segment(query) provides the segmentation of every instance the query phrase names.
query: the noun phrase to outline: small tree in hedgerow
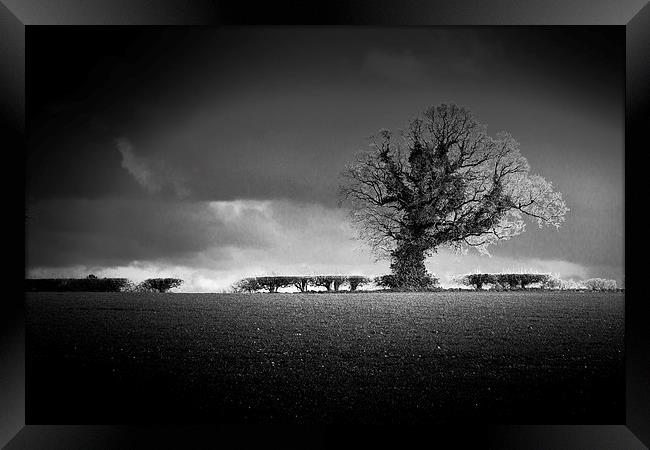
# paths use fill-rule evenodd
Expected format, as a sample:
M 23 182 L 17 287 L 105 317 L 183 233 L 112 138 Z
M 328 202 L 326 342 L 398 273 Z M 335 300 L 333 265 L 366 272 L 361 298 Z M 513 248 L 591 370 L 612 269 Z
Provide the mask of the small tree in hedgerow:
M 369 278 L 361 276 L 349 276 L 348 278 L 348 282 L 350 287 L 350 291 L 356 291 L 357 288 L 363 285 L 370 283 L 371 281 Z
M 549 275 L 548 279 L 545 280 L 542 285 L 542 288 L 548 290 L 558 290 L 562 289 L 563 285 L 563 280 L 558 276 L 560 275 Z
M 536 221 L 539 227 L 548 226 L 559 228 L 568 209 L 560 194 L 541 176 L 531 174 L 528 162 L 520 153 L 517 141 L 508 132 L 491 136 L 465 107 L 443 104 L 428 109 L 421 116 L 410 121 L 406 129 L 397 134 L 384 130 L 371 140 L 371 150 L 358 155 L 355 161 L 343 170 L 340 190 L 341 200 L 350 207 L 352 221 L 358 231 L 359 237 L 367 241 L 377 256 L 391 260 L 391 268 L 397 286 L 418 289 L 426 287 L 428 282 L 424 259 L 444 246 L 463 252 L 471 247 L 485 254 L 489 246 L 522 233 L 525 227 L 524 218 Z
M 497 282 L 497 278 L 494 274 L 478 273 L 468 274 L 460 277 L 459 281 L 463 284 L 469 286 L 473 286 L 477 290 L 481 290 L 484 285 L 494 284 Z
M 233 291 L 237 293 L 250 293 L 255 292 L 262 289 L 262 286 L 260 285 L 255 277 L 244 278 L 244 279 L 240 280 L 233 285 Z
M 584 284 L 587 289 L 594 290 L 604 291 L 615 290 L 617 289 L 617 285 L 615 280 L 598 278 L 589 279 L 584 281 Z
M 308 290 L 309 280 L 310 282 L 310 277 L 304 276 L 294 276 L 296 277 L 292 277 L 292 282 L 295 287 L 301 292 L 305 292 Z
M 269 293 L 277 293 L 279 288 L 282 288 L 290 286 L 293 284 L 293 277 L 277 276 L 264 276 L 262 277 L 257 277 L 256 280 L 259 285 L 261 289 L 267 289 Z
M 522 289 L 526 289 L 527 286 L 531 284 L 541 283 L 542 285 L 551 278 L 551 274 L 520 274 L 520 284 Z
M 332 290 L 333 278 L 330 276 L 316 276 L 311 279 L 312 283 L 316 286 L 323 287 L 325 287 L 327 291 L 331 291 Z
M 496 274 L 497 280 L 502 286 L 506 286 L 511 290 L 517 289 L 521 282 L 520 278 L 520 274 L 508 273 Z
M 550 274 L 528 273 L 500 273 L 494 275 L 499 283 L 504 286 L 508 286 L 510 290 L 518 289 L 519 288 L 524 289 L 531 284 L 541 283 L 542 287 L 548 286 L 548 282 L 552 278 Z
M 183 283 L 183 279 L 169 278 L 152 278 L 145 280 L 138 286 L 138 290 L 142 291 L 151 292 L 157 292 L 162 293 L 167 292 L 171 289 L 178 287 Z
M 344 276 L 340 276 L 336 275 L 338 276 L 332 276 L 331 275 L 333 291 L 338 292 L 342 284 L 346 282 L 348 277 Z

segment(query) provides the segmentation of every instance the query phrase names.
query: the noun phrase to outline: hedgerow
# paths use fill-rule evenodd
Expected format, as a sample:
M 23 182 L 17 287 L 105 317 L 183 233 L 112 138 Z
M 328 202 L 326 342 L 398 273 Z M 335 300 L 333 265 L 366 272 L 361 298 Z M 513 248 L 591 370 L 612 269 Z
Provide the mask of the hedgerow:
M 179 287 L 183 283 L 183 279 L 171 278 L 151 278 L 145 280 L 136 286 L 135 290 L 141 292 L 156 292 L 163 293 L 168 291 L 173 288 Z
M 598 278 L 593 278 L 585 281 L 584 280 L 584 284 L 587 289 L 593 290 L 606 291 L 617 290 L 617 285 L 615 280 Z
M 371 282 L 369 278 L 362 276 L 354 275 L 350 276 L 344 275 L 317 275 L 315 276 L 265 276 L 244 278 L 235 283 L 232 287 L 233 292 L 245 292 L 250 293 L 265 290 L 271 293 L 278 292 L 278 289 L 292 286 L 296 288 L 301 292 L 308 292 L 310 287 L 323 287 L 328 291 L 338 292 L 343 285 L 347 284 L 350 291 L 355 291 L 358 287 Z
M 511 290 L 520 288 L 524 289 L 531 284 L 540 283 L 543 285 L 551 279 L 551 274 L 517 273 L 473 273 L 463 275 L 456 277 L 455 281 L 461 284 L 474 287 L 476 290 L 480 290 L 487 285 L 491 285 L 493 289 L 500 290 L 510 289 Z
M 359 287 L 363 285 L 371 283 L 372 280 L 369 278 L 361 276 L 349 276 L 347 281 L 350 287 L 350 291 L 354 291 Z
M 405 289 L 404 286 L 400 285 L 399 280 L 392 274 L 378 276 L 374 280 L 374 282 L 377 286 L 392 290 L 419 290 L 423 291 L 432 290 L 438 290 L 439 279 L 432 275 L 428 274 L 420 279 L 422 282 L 420 286 L 413 287 L 412 289 Z
M 90 277 L 86 278 L 65 278 L 43 279 L 25 279 L 25 291 L 54 292 L 120 292 L 126 289 L 129 284 L 129 280 L 125 278 L 103 278 Z

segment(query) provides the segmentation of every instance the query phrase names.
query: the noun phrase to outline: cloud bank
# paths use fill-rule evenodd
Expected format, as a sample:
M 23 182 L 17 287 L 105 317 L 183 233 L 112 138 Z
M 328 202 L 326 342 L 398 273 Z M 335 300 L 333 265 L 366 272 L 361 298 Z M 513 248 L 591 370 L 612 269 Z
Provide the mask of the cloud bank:
M 330 273 L 374 276 L 389 272 L 389 262 L 376 260 L 365 245 L 355 239 L 355 233 L 348 223 L 345 210 L 312 203 L 301 203 L 279 200 L 244 200 L 209 202 L 172 199 L 147 199 L 139 200 L 115 198 L 100 200 L 65 199 L 40 201 L 31 208 L 28 229 L 27 254 L 30 277 L 82 277 L 92 273 L 98 276 L 126 277 L 138 281 L 149 277 L 166 276 L 183 278 L 186 282 L 179 291 L 192 292 L 217 292 L 228 288 L 237 280 L 246 276 L 281 274 L 305 275 Z M 566 278 L 584 278 L 594 275 L 585 267 L 574 262 L 498 256 L 460 255 L 442 250 L 427 261 L 427 268 L 447 284 L 453 275 L 475 271 L 532 270 L 555 273 Z

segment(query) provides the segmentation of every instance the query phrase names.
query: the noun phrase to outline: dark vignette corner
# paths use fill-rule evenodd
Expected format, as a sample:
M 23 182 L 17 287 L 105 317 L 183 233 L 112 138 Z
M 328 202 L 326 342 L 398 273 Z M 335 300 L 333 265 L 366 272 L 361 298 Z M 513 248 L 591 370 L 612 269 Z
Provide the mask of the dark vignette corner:
M 649 125 L 648 90 L 642 81 L 650 78 L 648 55 L 650 9 L 647 5 L 627 26 L 628 65 L 626 131 L 627 156 L 626 173 L 626 191 L 634 192 L 637 187 L 634 180 L 639 169 L 634 169 L 639 158 L 643 130 Z M 627 386 L 628 428 L 648 444 L 650 436 L 647 429 L 649 389 L 646 381 L 649 375 L 647 341 L 647 309 L 643 307 L 644 299 L 634 295 L 637 288 L 633 287 L 632 296 L 626 304 L 627 364 L 628 382 Z M 22 282 L 18 282 L 11 289 L 10 301 L 3 302 L 2 321 L 2 358 L 19 368 L 24 364 L 23 343 L 24 319 Z M 24 96 L 23 74 L 16 89 L 0 90 L 2 107 L 0 111 L 2 135 L 8 137 L 7 149 L 16 149 L 5 153 L 5 158 L 10 157 L 10 164 L 22 164 L 24 129 L 23 114 L 14 114 L 24 108 Z M 9 86 L 3 82 L 8 69 L 14 71 L 24 65 L 24 26 L 0 5 L 0 34 L 10 33 L 19 37 L 9 40 L 22 50 L 15 52 L 5 52 L 2 48 L 2 86 Z M 479 430 L 492 445 L 509 444 L 509 448 L 539 447 L 544 439 L 538 427 L 523 427 L 517 431 L 502 429 Z M 68 430 L 67 442 L 83 445 L 84 439 L 87 445 L 90 435 L 103 436 L 109 441 L 125 443 L 123 436 L 141 436 L 162 431 L 151 428 L 126 432 L 117 430 L 113 431 L 90 427 L 75 427 Z M 577 441 L 569 439 L 563 441 L 561 436 L 577 432 L 573 427 L 555 427 L 546 433 L 546 439 L 553 435 L 556 443 Z M 5 412 L 18 427 L 24 425 L 24 398 L 14 411 Z M 4 400 L 4 391 L 8 386 L 13 394 L 24 392 L 24 372 L 18 377 L 11 372 L 11 380 L 18 380 L 13 388 L 4 382 L 2 386 Z M 16 216 L 24 213 L 24 202 L 15 194 L 9 196 L 17 210 Z M 24 276 L 23 268 L 18 265 L 24 258 L 24 252 L 20 249 L 19 259 L 10 270 L 16 272 L 16 277 Z M 627 233 L 638 231 L 638 226 L 631 217 L 626 220 Z M 4 177 L 6 192 L 14 192 L 16 181 Z M 626 247 L 626 268 L 634 273 L 630 250 Z M 581 441 L 583 446 L 587 443 L 603 437 L 603 433 L 594 433 L 591 437 Z M 19 226 L 16 219 L 16 230 L 10 230 L 13 236 L 24 235 L 24 228 Z M 495 10 L 493 14 L 508 16 L 507 7 Z M 178 436 L 191 434 L 197 430 L 179 430 Z M 0 439 L 4 438 L 5 426 L 8 422 L 3 419 Z M 345 23 L 350 17 L 342 15 L 335 20 Z M 237 17 L 230 17 L 225 22 L 238 23 Z M 611 429 L 611 440 L 620 430 Z M 49 437 L 61 439 L 63 435 L 55 433 Z M 7 346 L 5 342 L 14 343 L 21 343 L 14 347 Z M 79 437 L 79 441 L 74 439 L 75 432 Z M 7 58 L 15 58 L 11 62 L 7 63 Z M 618 441 L 614 440 L 608 441 L 623 443 L 624 439 Z M 21 407 L 23 414 L 17 414 Z M 363 11 L 358 12 L 363 18 Z
M 639 251 L 631 242 L 644 231 L 639 228 L 644 222 L 633 217 L 638 213 L 626 197 L 625 207 L 626 221 L 625 269 L 628 273 L 627 279 L 632 280 L 630 294 L 626 298 L 626 377 L 627 381 L 626 394 L 626 423 L 629 429 L 647 445 L 650 445 L 650 402 L 650 357 L 648 347 L 650 340 L 650 333 L 647 325 L 650 315 L 643 288 L 640 284 L 642 282 L 641 267 L 636 260 L 635 253 Z M 647 147 L 647 131 L 650 124 L 650 86 L 647 82 L 650 78 L 650 5 L 646 5 L 626 26 L 626 93 L 625 192 L 634 197 L 641 187 L 642 155 Z
M 4 223 L 5 248 L 10 247 L 11 251 L 6 253 L 4 272 L 9 281 L 5 287 L 0 309 L 0 401 L 2 407 L 0 414 L 0 445 L 6 444 L 25 424 L 25 387 L 24 310 L 23 306 L 24 248 L 21 243 L 21 236 L 24 243 L 24 199 L 18 191 L 19 186 L 24 186 L 24 110 L 25 106 L 24 89 L 25 27 L 4 5 L 0 4 L 0 139 L 4 165 L 8 170 L 2 178 L 4 197 L 4 214 L 7 219 Z

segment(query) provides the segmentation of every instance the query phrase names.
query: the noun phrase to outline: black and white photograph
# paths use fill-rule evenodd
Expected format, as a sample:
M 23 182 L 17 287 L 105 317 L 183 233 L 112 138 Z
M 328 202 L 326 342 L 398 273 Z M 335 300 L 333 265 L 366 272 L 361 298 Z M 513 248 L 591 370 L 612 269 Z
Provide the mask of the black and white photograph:
M 429 424 L 625 424 L 625 142 L 626 36 L 624 28 L 607 26 L 389 26 L 57 27 L 34 27 L 26 33 L 25 325 L 26 416 L 28 423 Z

